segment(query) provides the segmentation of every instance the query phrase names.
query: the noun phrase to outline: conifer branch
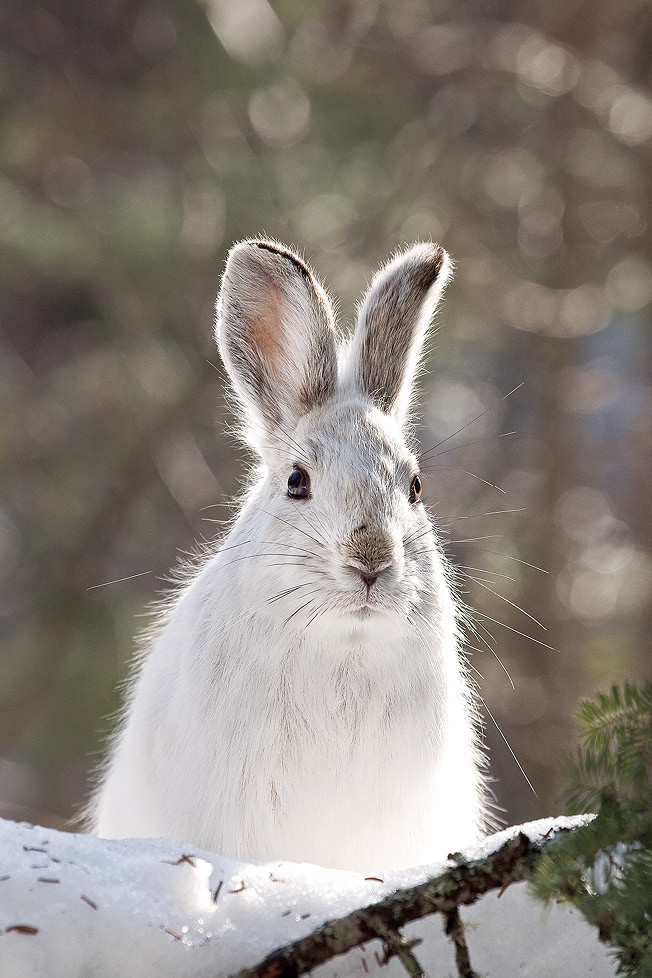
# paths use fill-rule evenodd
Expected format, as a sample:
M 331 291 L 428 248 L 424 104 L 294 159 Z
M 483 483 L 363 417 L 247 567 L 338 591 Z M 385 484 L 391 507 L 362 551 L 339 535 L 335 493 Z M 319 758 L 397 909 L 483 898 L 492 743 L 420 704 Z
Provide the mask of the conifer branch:
M 580 724 L 580 745 L 567 761 L 565 772 L 567 805 L 573 810 L 591 808 L 598 811 L 597 817 L 563 840 L 540 860 L 533 881 L 534 892 L 546 899 L 569 899 L 599 931 L 601 939 L 615 948 L 619 961 L 618 973 L 637 978 L 652 976 L 652 816 L 652 681 L 641 687 L 629 684 L 581 703 L 577 718 Z

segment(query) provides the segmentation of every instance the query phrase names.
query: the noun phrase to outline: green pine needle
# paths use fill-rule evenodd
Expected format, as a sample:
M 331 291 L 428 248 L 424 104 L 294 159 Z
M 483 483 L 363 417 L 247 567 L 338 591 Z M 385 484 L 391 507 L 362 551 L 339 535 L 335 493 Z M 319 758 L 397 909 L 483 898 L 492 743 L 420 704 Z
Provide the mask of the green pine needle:
M 534 892 L 543 899 L 570 900 L 598 930 L 601 939 L 613 946 L 618 959 L 618 973 L 633 978 L 652 978 L 652 686 L 652 681 L 643 686 L 629 684 L 581 702 L 577 717 L 580 726 L 579 745 L 564 764 L 564 801 L 569 812 L 596 812 L 596 818 L 563 838 L 548 850 L 539 863 L 532 884 Z

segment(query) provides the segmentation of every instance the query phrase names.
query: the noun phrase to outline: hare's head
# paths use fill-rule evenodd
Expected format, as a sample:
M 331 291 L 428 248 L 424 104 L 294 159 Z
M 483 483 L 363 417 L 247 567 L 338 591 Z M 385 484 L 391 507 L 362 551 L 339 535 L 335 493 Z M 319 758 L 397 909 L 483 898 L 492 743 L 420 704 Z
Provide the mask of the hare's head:
M 418 613 L 431 621 L 442 609 L 444 586 L 437 547 L 422 501 L 417 459 L 407 445 L 408 412 L 424 338 L 451 268 L 444 250 L 434 244 L 420 244 L 397 256 L 376 275 L 359 310 L 358 323 L 348 344 L 339 343 L 330 302 L 308 266 L 290 250 L 267 240 L 249 240 L 235 246 L 230 253 L 218 301 L 216 332 L 221 354 L 240 402 L 247 441 L 259 454 L 267 471 L 258 498 L 266 542 L 276 541 L 288 556 L 282 581 L 289 595 L 292 590 L 297 625 L 335 621 L 352 631 L 376 628 L 386 631 Z

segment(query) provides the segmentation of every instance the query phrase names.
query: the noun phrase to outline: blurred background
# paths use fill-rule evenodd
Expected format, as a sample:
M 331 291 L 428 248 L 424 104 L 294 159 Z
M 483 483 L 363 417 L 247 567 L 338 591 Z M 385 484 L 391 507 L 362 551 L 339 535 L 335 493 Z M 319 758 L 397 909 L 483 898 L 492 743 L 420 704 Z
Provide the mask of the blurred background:
M 2 0 L 0 21 L 0 815 L 65 827 L 83 801 L 127 671 L 135 634 L 147 624 L 146 607 L 166 586 L 166 572 L 230 511 L 220 507 L 237 490 L 247 456 L 228 435 L 222 371 L 212 340 L 212 309 L 226 252 L 234 240 L 262 232 L 298 247 L 338 299 L 342 324 L 348 323 L 374 269 L 398 247 L 418 239 L 441 240 L 457 262 L 423 377 L 422 448 L 441 444 L 424 473 L 425 492 L 438 516 L 478 625 L 471 661 L 484 698 L 495 793 L 509 823 L 556 812 L 560 760 L 573 741 L 576 699 L 619 681 L 650 676 L 652 609 L 652 92 L 652 6 L 644 0 L 198 0 Z M 538 793 L 532 793 L 497 728 L 501 729 Z

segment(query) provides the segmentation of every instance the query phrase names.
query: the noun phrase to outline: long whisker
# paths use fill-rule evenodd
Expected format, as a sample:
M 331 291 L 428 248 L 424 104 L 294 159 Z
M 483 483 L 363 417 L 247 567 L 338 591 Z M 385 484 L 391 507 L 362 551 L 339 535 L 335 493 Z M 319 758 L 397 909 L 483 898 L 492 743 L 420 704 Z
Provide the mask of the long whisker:
M 469 538 L 465 538 L 461 539 L 451 540 L 451 544 L 463 544 L 485 540 L 490 539 L 502 538 L 504 534 L 490 534 L 492 535 L 487 535 Z M 483 552 L 490 553 L 490 551 L 480 551 Z
M 326 612 L 326 607 L 322 607 L 317 610 L 310 618 L 306 623 L 305 628 L 306 630 L 315 620 Z
M 490 643 L 495 643 L 496 639 L 493 635 L 483 623 L 472 617 L 469 622 L 470 626 L 472 623 L 472 630 L 480 642 L 481 641 L 488 650 L 493 650 L 493 645 Z M 479 629 L 481 629 L 488 637 L 488 639 L 481 635 Z
M 413 546 L 425 537 L 427 537 L 431 532 L 431 527 L 429 527 L 421 533 L 412 533 L 403 540 L 403 546 L 406 548 Z
M 468 579 L 472 580 L 480 586 L 508 604 L 516 610 L 520 612 L 527 617 L 544 630 L 547 630 L 545 626 L 533 616 L 509 599 L 495 591 L 479 579 L 468 574 Z
M 487 650 L 486 648 L 482 648 L 471 645 L 467 640 L 463 640 L 463 644 L 465 648 L 481 654 L 485 654 Z
M 254 554 L 248 554 L 233 558 L 232 560 L 220 565 L 220 570 L 223 570 L 239 562 L 254 560 L 259 560 L 268 556 L 276 557 L 287 556 L 284 554 L 253 553 Z M 292 555 L 298 557 L 302 555 Z M 301 566 L 300 564 L 296 564 L 296 566 Z
M 410 608 L 410 614 L 414 614 L 418 616 L 430 629 L 434 628 L 433 623 L 430 618 L 423 613 L 416 605 L 412 604 Z
M 491 617 L 483 612 L 475 612 L 476 617 L 475 619 L 478 624 L 482 624 L 478 620 L 478 616 L 479 616 L 512 632 L 554 652 L 559 652 L 560 650 L 529 635 L 498 620 Z
M 510 683 L 513 689 L 515 689 L 515 685 L 511 676 L 507 668 L 496 651 L 492 646 L 477 630 L 474 625 L 477 625 L 485 631 L 493 641 L 494 640 L 492 635 L 488 631 L 476 618 L 472 626 L 470 622 L 467 623 L 480 642 L 483 642 L 489 652 L 490 651 L 504 672 Z M 478 649 L 477 651 L 482 651 Z
M 259 611 L 263 611 L 273 599 L 266 598 L 263 600 L 250 606 L 242 613 L 221 625 L 221 631 L 224 631 L 237 625 Z M 314 582 L 304 582 L 304 584 L 298 586 L 301 587 Z M 314 590 L 319 591 L 319 586 Z
M 479 568 L 467 565 L 457 565 L 457 568 L 464 571 L 478 571 L 476 572 L 487 574 L 505 579 L 515 583 L 515 578 L 511 577 L 507 575 L 492 571 L 488 569 Z M 468 577 L 470 575 L 464 575 Z
M 510 753 L 531 790 L 537 798 L 539 797 L 535 789 L 503 732 L 482 696 L 479 696 L 479 698 L 492 721 L 507 747 Z
M 290 434 L 284 427 L 277 423 L 276 426 L 277 431 L 281 431 L 285 437 L 284 439 L 279 438 L 279 440 L 284 441 L 287 446 L 295 449 L 306 464 L 310 464 L 311 460 L 305 450 Z M 276 436 L 278 439 L 278 434 Z
M 291 522 L 282 518 L 277 515 L 263 510 L 259 510 L 266 515 L 277 520 L 295 530 L 303 534 L 319 546 L 323 546 L 323 542 L 317 539 Z
M 300 567 L 305 568 L 305 564 L 290 560 L 283 560 L 272 563 L 265 565 L 268 567 Z M 285 554 L 273 554 L 269 555 L 261 555 L 264 556 L 274 556 L 285 557 Z M 294 555 L 300 557 L 303 555 Z
M 310 584 L 314 584 L 314 581 L 307 581 L 279 592 L 271 598 L 267 599 L 267 603 L 271 604 L 286 597 L 307 586 Z
M 537 571 L 545 574 L 549 574 L 549 571 L 545 569 L 509 554 L 491 551 L 480 548 L 471 548 L 476 552 L 489 554 L 506 558 L 527 566 Z M 462 540 L 452 541 L 455 543 L 475 542 L 471 539 L 468 540 Z M 486 538 L 479 537 L 474 540 L 488 539 L 488 537 Z
M 485 681 L 485 677 L 471 661 L 469 656 L 465 656 L 465 665 L 479 676 L 481 680 Z M 467 648 L 476 651 L 473 646 L 469 646 L 464 643 Z
M 425 528 L 420 528 L 414 531 L 406 537 L 404 539 L 404 546 L 407 546 L 416 542 L 423 537 L 429 535 L 433 529 L 429 526 Z
M 294 554 L 267 552 L 247 554 L 235 557 L 225 563 L 220 564 L 220 570 L 224 569 L 238 562 L 254 559 L 261 559 L 265 557 L 286 557 L 298 559 L 301 558 L 313 557 L 317 556 L 306 551 L 302 554 Z M 302 566 L 296 562 L 295 566 Z
M 498 511 L 494 511 L 478 514 L 470 514 L 453 517 L 438 517 L 438 520 L 448 525 L 458 521 L 470 519 L 481 518 L 489 516 L 509 514 L 517 513 L 526 511 L 526 507 L 520 507 L 522 508 L 509 509 Z
M 246 540 L 236 543 L 226 546 L 221 547 L 219 552 L 222 553 L 242 547 L 247 545 L 253 542 L 252 540 Z
M 464 430 L 484 416 L 521 388 L 524 384 L 524 381 L 497 401 L 492 404 L 483 411 L 468 422 L 427 450 L 426 455 L 432 452 Z
M 484 444 L 489 441 L 510 436 L 516 434 L 516 431 L 509 431 L 484 438 L 476 440 L 446 449 L 441 452 L 436 452 L 434 457 L 438 457 L 445 454 L 465 448 L 471 447 L 478 444 Z
M 310 522 L 303 509 L 302 504 L 293 499 L 292 501 L 293 505 L 298 514 L 315 533 L 319 533 L 321 529 L 322 539 L 324 539 L 328 535 L 332 540 L 334 537 L 333 531 L 328 531 L 321 520 L 317 518 L 317 514 L 313 513 L 314 517 L 318 519 L 319 527 L 318 529 Z
M 149 570 L 118 579 L 116 579 L 99 584 L 88 586 L 85 590 L 91 590 L 103 587 L 132 580 L 153 573 L 153 571 Z
M 121 583 L 144 576 L 151 574 L 153 571 L 149 570 L 122 578 L 109 581 L 99 584 L 88 586 L 86 590 L 96 589 L 114 584 Z M 286 543 L 283 541 L 276 541 L 272 542 L 264 541 L 260 543 L 272 545 L 290 547 L 294 549 L 303 551 L 305 554 L 316 558 L 317 555 L 312 552 L 293 544 Z M 247 540 L 227 546 L 220 547 L 219 554 L 224 553 L 247 545 L 253 542 L 252 540 Z M 241 559 L 257 556 L 286 556 L 283 554 L 268 553 L 270 554 L 247 555 Z
M 491 644 L 480 634 L 475 622 L 470 615 L 470 609 L 465 608 L 463 615 L 463 624 L 475 637 L 479 641 L 483 643 L 484 647 L 483 649 L 475 649 L 475 651 L 484 652 L 492 649 Z M 487 632 L 491 640 L 495 641 L 489 632 Z M 466 645 L 466 640 L 464 637 L 463 640 Z
M 266 608 L 269 599 L 266 599 L 251 606 L 241 614 L 230 620 L 220 626 L 222 632 L 229 628 L 233 627 L 249 617 L 253 614 Z
M 306 607 L 313 603 L 313 598 L 309 598 L 309 600 L 302 605 L 293 612 L 284 620 L 283 625 L 287 625 L 291 619 Z M 314 593 L 320 590 L 319 588 L 316 588 Z
M 423 466 L 422 464 L 422 469 L 429 471 L 439 468 L 446 468 L 450 470 L 458 471 L 469 476 L 470 477 L 479 481 L 485 485 L 498 491 L 507 496 L 507 491 L 498 485 L 494 484 L 472 472 L 461 467 L 441 463 L 439 464 L 430 464 Z
M 483 578 L 475 577 L 463 571 L 463 577 L 467 580 L 477 582 L 481 581 L 489 585 L 497 583 L 491 578 Z M 491 573 L 490 571 L 486 573 Z
M 261 541 L 264 545 L 273 546 L 284 547 L 292 550 L 296 550 L 302 553 L 313 557 L 317 557 L 317 554 L 312 551 L 298 545 L 287 542 L 283 540 L 272 540 L 270 541 Z

